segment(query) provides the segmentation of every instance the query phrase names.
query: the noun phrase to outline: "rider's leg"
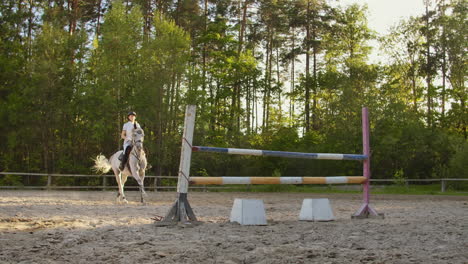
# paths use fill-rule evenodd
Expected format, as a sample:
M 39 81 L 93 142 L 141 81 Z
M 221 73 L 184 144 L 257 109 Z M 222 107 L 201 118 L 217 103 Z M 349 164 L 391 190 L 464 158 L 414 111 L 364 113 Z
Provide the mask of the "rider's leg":
M 129 145 L 124 145 L 123 156 L 123 157 L 120 164 L 119 168 L 122 172 L 124 169 L 128 159 L 129 153 L 131 149 Z
M 125 155 L 126 148 L 125 145 L 123 151 L 122 155 L 122 159 L 121 157 L 119 168 L 121 172 L 124 169 L 125 163 L 126 162 Z

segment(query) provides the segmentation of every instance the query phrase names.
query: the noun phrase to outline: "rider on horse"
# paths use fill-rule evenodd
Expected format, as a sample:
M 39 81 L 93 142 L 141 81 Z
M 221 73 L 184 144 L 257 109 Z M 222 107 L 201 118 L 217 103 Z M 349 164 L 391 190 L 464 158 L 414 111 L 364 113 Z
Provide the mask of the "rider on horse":
M 119 167 L 120 171 L 123 171 L 127 162 L 129 154 L 132 148 L 132 133 L 133 129 L 141 128 L 139 124 L 136 121 L 136 113 L 132 111 L 128 113 L 127 117 L 129 121 L 123 125 L 123 128 L 121 133 L 121 137 L 124 141 L 123 146 L 123 156 L 121 160 L 121 163 Z

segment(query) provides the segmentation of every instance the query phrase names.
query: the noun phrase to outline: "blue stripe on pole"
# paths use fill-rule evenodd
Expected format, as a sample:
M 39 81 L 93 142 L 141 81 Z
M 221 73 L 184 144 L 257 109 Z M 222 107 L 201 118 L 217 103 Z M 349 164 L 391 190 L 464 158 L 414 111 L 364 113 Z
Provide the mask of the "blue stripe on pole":
M 205 152 L 211 152 L 224 153 L 228 153 L 228 149 L 226 148 L 209 147 L 199 146 L 195 146 L 191 149 L 194 151 Z
M 255 150 L 253 149 L 249 150 L 245 149 L 225 148 L 210 147 L 198 146 L 194 146 L 192 151 L 207 152 L 226 153 L 230 154 L 247 155 L 258 155 L 259 151 L 264 156 L 285 157 L 290 158 L 315 159 L 320 159 L 343 160 L 365 160 L 368 158 L 366 155 L 354 154 L 340 154 L 318 153 L 312 153 L 290 152 L 279 151 L 261 150 Z
M 343 154 L 343 160 L 365 160 L 369 157 L 367 155 L 351 154 Z

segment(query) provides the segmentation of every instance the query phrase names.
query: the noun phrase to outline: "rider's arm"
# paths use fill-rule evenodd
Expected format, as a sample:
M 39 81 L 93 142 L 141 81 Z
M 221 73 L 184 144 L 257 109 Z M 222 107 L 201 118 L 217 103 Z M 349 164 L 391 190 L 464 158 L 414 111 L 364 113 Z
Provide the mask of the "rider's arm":
M 126 131 L 124 130 L 122 130 L 121 135 L 121 139 L 126 139 Z

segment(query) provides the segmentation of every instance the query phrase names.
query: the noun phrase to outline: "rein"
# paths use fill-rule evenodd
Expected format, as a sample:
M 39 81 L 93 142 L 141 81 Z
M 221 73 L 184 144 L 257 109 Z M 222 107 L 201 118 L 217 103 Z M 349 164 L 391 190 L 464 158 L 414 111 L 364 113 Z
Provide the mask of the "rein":
M 143 147 L 143 140 L 144 134 L 142 130 L 136 130 L 137 128 L 135 123 L 135 129 L 133 132 L 132 138 L 132 142 L 131 143 L 133 147 L 132 148 L 130 155 L 134 156 L 138 161 L 138 165 L 139 164 L 143 161 L 141 161 L 142 155 L 146 155 L 145 154 Z M 138 151 L 137 144 L 140 143 L 141 145 L 141 149 L 140 147 Z
M 140 140 L 136 141 L 132 140 L 132 143 L 133 147 L 131 153 L 138 161 L 139 164 L 141 161 L 141 156 L 143 152 L 144 154 L 143 145 L 140 151 L 137 151 L 136 143 L 143 142 Z

